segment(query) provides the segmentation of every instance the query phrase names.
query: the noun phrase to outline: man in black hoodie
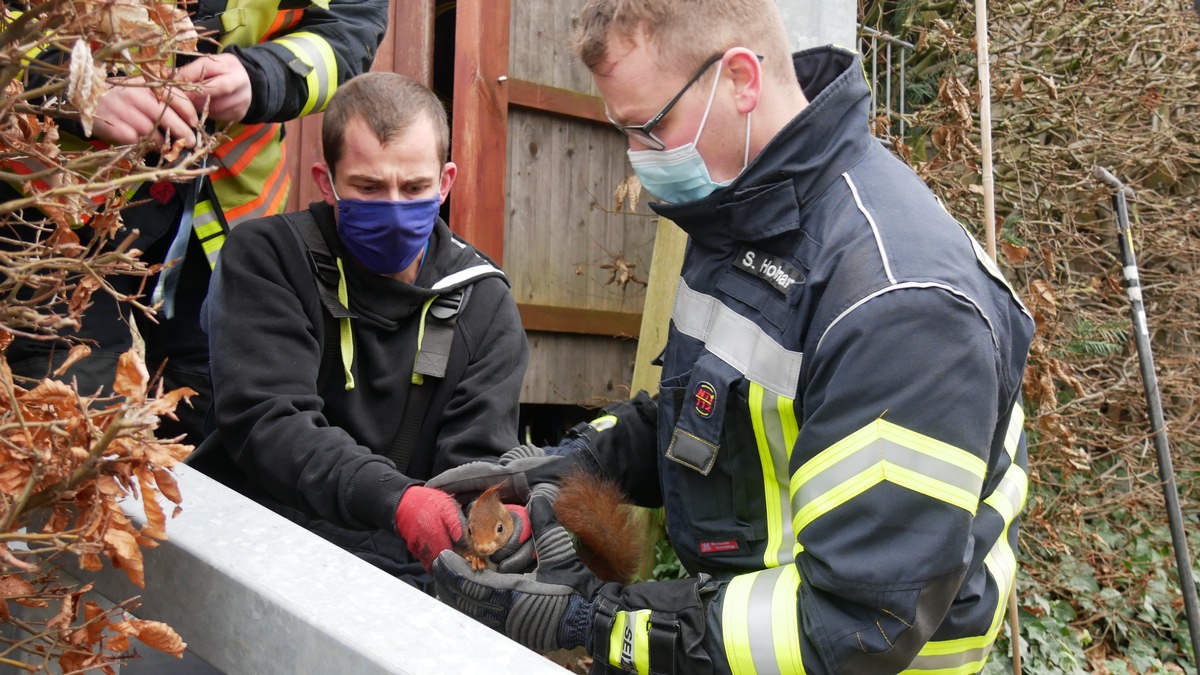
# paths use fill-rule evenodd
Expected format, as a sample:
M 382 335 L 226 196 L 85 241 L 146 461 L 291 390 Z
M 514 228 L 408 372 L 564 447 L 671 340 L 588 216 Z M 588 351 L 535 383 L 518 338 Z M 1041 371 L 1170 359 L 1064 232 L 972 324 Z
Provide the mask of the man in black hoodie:
M 505 276 L 490 261 L 452 234 L 438 214 L 458 171 L 448 159 L 449 134 L 445 110 L 432 91 L 395 73 L 369 73 L 345 83 L 333 97 L 323 119 L 324 162 L 315 163 L 311 173 L 324 198 L 305 211 L 246 222 L 230 235 L 217 266 L 203 314 L 210 343 L 215 419 L 223 451 L 203 460 L 202 469 L 326 538 L 419 587 L 426 588 L 428 566 L 436 554 L 463 538 L 462 514 L 452 497 L 421 485 L 425 479 L 469 461 L 492 459 L 517 445 L 518 397 L 528 356 L 526 338 Z M 528 539 L 528 528 L 523 526 L 514 541 Z

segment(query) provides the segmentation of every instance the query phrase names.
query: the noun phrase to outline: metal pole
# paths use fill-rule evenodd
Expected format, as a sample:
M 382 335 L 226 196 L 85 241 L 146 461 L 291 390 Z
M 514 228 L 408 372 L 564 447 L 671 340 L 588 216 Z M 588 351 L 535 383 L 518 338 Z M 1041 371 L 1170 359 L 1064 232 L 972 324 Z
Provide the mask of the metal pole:
M 1166 506 L 1192 645 L 1194 662 L 1200 670 L 1200 611 L 1187 541 L 1166 431 L 1159 388 L 1155 371 L 1148 327 L 1128 217 L 1127 197 L 1133 197 L 1133 191 L 1103 167 L 1096 166 L 1093 173 L 1096 178 L 1114 189 L 1112 202 L 1115 214 L 1120 252 L 1140 366 L 1149 412 Z

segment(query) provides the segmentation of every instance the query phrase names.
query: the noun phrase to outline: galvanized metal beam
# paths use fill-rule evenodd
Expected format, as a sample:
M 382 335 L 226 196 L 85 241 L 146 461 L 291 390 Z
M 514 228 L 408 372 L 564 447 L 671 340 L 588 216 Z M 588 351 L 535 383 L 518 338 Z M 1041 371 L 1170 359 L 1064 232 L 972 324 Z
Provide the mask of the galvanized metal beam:
M 182 513 L 167 523 L 168 542 L 144 552 L 146 589 L 138 589 L 122 571 L 109 568 L 97 573 L 74 570 L 81 579 L 95 581 L 97 592 L 115 602 L 142 595 L 138 618 L 165 621 L 181 634 L 191 652 L 230 675 L 293 675 L 297 673 L 413 674 L 485 672 L 562 673 L 566 670 L 280 516 L 184 465 L 176 473 L 184 499 Z M 145 521 L 140 501 L 128 499 L 122 508 L 141 525 Z

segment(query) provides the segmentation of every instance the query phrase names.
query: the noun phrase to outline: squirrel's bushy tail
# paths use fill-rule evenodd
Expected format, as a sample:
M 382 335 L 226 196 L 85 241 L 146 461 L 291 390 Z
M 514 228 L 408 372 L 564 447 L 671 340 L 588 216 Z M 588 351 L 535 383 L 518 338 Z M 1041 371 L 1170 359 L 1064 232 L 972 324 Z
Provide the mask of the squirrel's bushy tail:
M 631 583 L 639 569 L 647 548 L 647 526 L 637 515 L 627 497 L 613 481 L 581 469 L 564 476 L 560 484 L 560 493 L 555 503 L 555 514 L 561 524 L 576 536 L 578 552 L 582 561 L 602 580 L 619 582 L 624 585 Z

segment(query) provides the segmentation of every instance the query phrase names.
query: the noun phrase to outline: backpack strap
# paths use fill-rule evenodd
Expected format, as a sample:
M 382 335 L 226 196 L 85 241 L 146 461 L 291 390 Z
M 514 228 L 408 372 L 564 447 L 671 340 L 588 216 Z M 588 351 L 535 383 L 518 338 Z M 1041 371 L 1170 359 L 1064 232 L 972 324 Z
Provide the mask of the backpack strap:
M 467 285 L 431 298 L 422 306 L 412 377 L 404 411 L 392 442 L 384 455 L 392 460 L 401 474 L 406 472 L 431 400 L 435 385 L 425 378 L 444 378 L 449 364 L 457 319 L 470 294 L 471 285 Z M 320 299 L 324 308 L 324 343 L 318 377 L 318 388 L 322 387 L 334 367 L 340 352 L 347 379 L 347 389 L 354 388 L 350 367 L 353 357 L 353 341 L 349 320 L 359 318 L 348 306 L 341 260 L 333 254 L 318 224 L 309 210 L 281 214 L 285 221 L 303 240 Z
M 385 455 L 392 460 L 402 474 L 406 471 L 431 399 L 434 386 L 434 382 L 426 382 L 427 377 L 443 379 L 447 369 L 452 348 L 456 321 L 470 294 L 470 285 L 434 297 L 427 301 L 422 309 L 420 324 L 418 331 L 418 344 L 411 381 L 404 412 L 392 443 Z
M 350 320 L 358 318 L 357 314 L 349 309 L 346 294 L 346 285 L 340 259 L 333 254 L 311 211 L 305 210 L 280 215 L 304 242 L 310 267 L 316 282 L 319 297 L 325 309 L 323 330 L 324 342 L 318 377 L 318 389 L 326 381 L 335 366 L 340 354 L 346 378 L 346 389 L 350 391 L 354 386 L 351 368 L 353 357 L 353 340 Z

